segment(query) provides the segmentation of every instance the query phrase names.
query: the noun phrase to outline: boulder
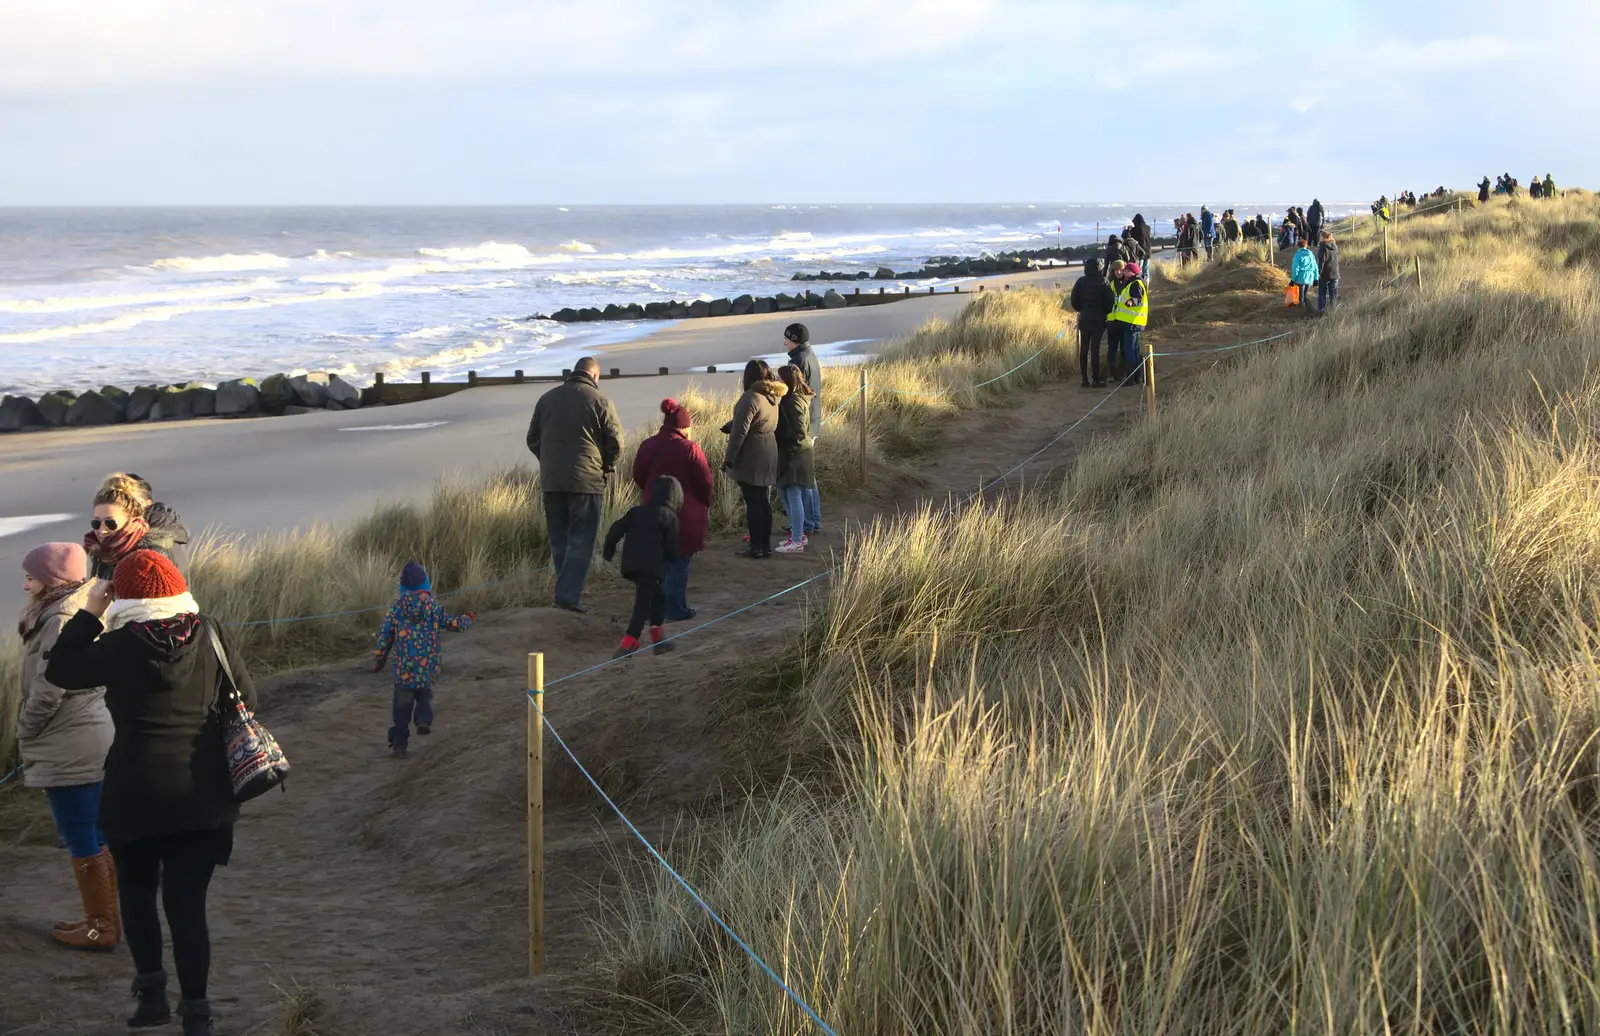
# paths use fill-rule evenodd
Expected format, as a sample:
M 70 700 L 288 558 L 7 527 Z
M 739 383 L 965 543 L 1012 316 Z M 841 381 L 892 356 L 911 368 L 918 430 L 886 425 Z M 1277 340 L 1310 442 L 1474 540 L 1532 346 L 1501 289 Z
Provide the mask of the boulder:
M 124 410 L 98 392 L 90 391 L 80 396 L 71 404 L 64 418 L 64 425 L 71 427 L 84 427 L 105 426 L 119 423 L 125 420 Z
M 753 312 L 759 314 L 773 313 L 777 309 L 776 304 L 774 299 L 766 297 L 759 297 L 754 300 Z
M 676 320 L 686 319 L 689 315 L 687 306 L 677 301 L 673 301 L 668 304 L 668 318 Z
M 605 306 L 601 313 L 601 318 L 607 320 L 612 320 L 621 319 L 623 315 L 623 309 L 613 302 Z
M 848 304 L 848 300 L 836 290 L 829 289 L 822 298 L 821 304 L 824 309 L 834 309 L 845 308 Z
M 895 271 L 887 267 L 880 266 L 873 275 L 873 279 L 884 280 L 892 280 L 896 279 Z
M 731 306 L 731 314 L 737 316 L 747 315 L 754 312 L 754 299 L 750 294 L 745 294 L 733 299 Z
M 579 311 L 573 308 L 565 307 L 551 314 L 550 319 L 560 322 L 577 322 L 580 318 Z
M 786 293 L 778 293 L 774 300 L 776 310 L 782 312 L 792 311 L 800 308 L 803 304 L 803 300 L 795 296 L 791 296 Z
M 314 409 L 321 409 L 325 407 L 329 398 L 328 388 L 330 377 L 326 372 L 310 372 L 289 378 L 289 385 L 295 398 L 295 404 Z
M 17 432 L 32 428 L 42 428 L 48 425 L 47 419 L 32 400 L 26 397 L 9 395 L 0 400 L 0 432 Z
M 162 387 L 158 392 L 157 400 L 150 410 L 149 421 L 161 421 L 193 418 L 196 414 L 197 401 L 202 390 L 199 385 L 186 384 Z
M 730 300 L 726 298 L 721 298 L 710 301 L 709 305 L 709 316 L 714 317 L 721 317 L 730 315 L 732 310 L 732 304 Z
M 637 303 L 630 303 L 622 308 L 622 315 L 624 319 L 634 320 L 643 319 L 645 315 L 644 307 Z
M 689 317 L 698 318 L 709 317 L 711 310 L 711 303 L 705 300 L 696 300 L 687 307 Z
M 670 311 L 670 304 L 663 302 L 653 302 L 645 305 L 644 310 L 644 316 L 649 319 L 666 319 Z
M 130 393 L 116 386 L 106 385 L 99 390 L 99 395 L 114 405 L 125 414 L 127 409 Z
M 361 391 L 338 376 L 333 374 L 329 379 L 327 387 L 328 399 L 327 408 L 340 410 L 356 409 L 361 406 L 362 396 Z
M 46 394 L 40 398 L 37 404 L 37 408 L 44 418 L 47 427 L 62 427 L 73 400 L 59 393 L 53 392 Z
M 592 307 L 584 307 L 579 310 L 579 320 L 585 322 L 590 322 L 598 320 L 602 318 L 602 310 Z
M 125 413 L 128 421 L 133 422 L 141 422 L 149 419 L 152 408 L 159 397 L 159 390 L 153 386 L 139 386 L 130 393 Z
M 263 412 L 275 414 L 282 413 L 287 406 L 298 404 L 288 376 L 280 373 L 271 375 L 261 381 L 259 385 L 260 406 Z
M 215 411 L 218 416 L 235 416 L 254 415 L 262 412 L 262 394 L 252 379 L 245 378 L 224 382 L 218 385 L 216 392 L 216 406 Z
M 216 402 L 217 394 L 215 389 L 203 387 L 194 389 L 193 414 L 197 417 L 210 417 L 216 415 Z

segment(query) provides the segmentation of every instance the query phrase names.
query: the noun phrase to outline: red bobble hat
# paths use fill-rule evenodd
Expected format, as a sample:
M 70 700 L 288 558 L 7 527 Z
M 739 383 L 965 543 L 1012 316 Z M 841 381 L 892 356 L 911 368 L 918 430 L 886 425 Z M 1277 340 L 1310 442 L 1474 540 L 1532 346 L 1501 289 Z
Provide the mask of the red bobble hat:
M 663 428 L 687 429 L 691 427 L 691 412 L 673 399 L 668 398 L 662 401 L 660 408 L 664 415 Z
M 187 583 L 175 565 L 164 555 L 152 550 L 138 550 L 117 564 L 113 577 L 113 584 L 116 596 L 120 600 L 162 599 L 179 596 L 188 591 Z

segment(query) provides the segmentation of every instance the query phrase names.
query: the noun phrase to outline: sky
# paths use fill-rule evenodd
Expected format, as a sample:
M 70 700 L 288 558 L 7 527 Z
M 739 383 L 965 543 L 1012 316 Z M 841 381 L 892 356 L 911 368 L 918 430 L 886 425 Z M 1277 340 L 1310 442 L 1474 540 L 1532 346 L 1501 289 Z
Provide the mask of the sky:
M 1286 5 L 1266 0 L 784 0 L 0 0 L 0 205 L 575 204 L 1186 200 L 1204 196 L 1358 198 L 1474 182 L 1485 174 L 1553 174 L 1558 183 L 1596 186 L 1600 142 L 1593 100 L 1600 85 L 1600 2 L 1551 0 L 1515 8 L 1476 0 L 1330 0 Z

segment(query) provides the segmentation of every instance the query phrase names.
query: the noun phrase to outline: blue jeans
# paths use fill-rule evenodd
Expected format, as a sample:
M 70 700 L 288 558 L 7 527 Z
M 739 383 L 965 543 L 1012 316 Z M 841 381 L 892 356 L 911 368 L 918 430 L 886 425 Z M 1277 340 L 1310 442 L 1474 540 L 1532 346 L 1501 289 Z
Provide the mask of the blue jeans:
M 1132 383 L 1142 383 L 1144 373 L 1140 367 L 1142 359 L 1140 344 L 1142 327 L 1123 322 L 1122 334 L 1123 376 L 1126 380 L 1131 372 L 1139 371 L 1132 377 Z
M 555 580 L 554 598 L 557 603 L 574 606 L 580 605 L 593 555 L 595 542 L 602 511 L 602 496 L 598 494 L 554 492 L 544 494 L 543 501 Z
M 786 485 L 778 487 L 790 522 L 790 541 L 797 540 L 809 530 L 813 530 L 813 524 L 808 519 L 809 513 L 805 499 L 808 489 L 799 485 Z M 808 491 L 815 493 L 814 489 Z
M 395 684 L 392 701 L 393 722 L 388 735 L 390 746 L 404 749 L 408 743 L 412 723 L 431 726 L 434 718 L 432 709 L 433 693 L 432 688 L 410 688 Z
M 46 789 L 46 796 L 58 835 L 74 858 L 85 859 L 97 855 L 106 843 L 97 826 L 97 818 L 102 785 L 99 781 L 91 784 Z
M 1321 281 L 1318 285 L 1318 291 L 1317 312 L 1322 312 L 1331 307 L 1336 303 L 1338 292 L 1338 280 L 1332 281 Z
M 662 586 L 666 601 L 666 618 L 670 621 L 682 621 L 688 618 L 690 609 L 687 600 L 687 588 L 692 554 L 668 563 Z
M 820 531 L 822 524 L 820 505 L 820 493 L 814 481 L 811 486 L 802 489 L 803 504 L 806 521 L 803 527 L 803 532 L 808 533 Z

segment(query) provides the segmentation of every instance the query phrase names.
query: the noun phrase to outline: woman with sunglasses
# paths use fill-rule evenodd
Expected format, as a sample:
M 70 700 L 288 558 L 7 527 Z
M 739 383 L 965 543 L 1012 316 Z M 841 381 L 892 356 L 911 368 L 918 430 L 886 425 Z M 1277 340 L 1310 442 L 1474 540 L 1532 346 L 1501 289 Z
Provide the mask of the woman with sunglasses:
M 188 566 L 178 552 L 189 543 L 188 531 L 175 511 L 152 500 L 151 485 L 136 474 L 115 473 L 107 477 L 94 498 L 94 512 L 83 546 L 89 555 L 91 579 L 111 579 L 118 562 L 136 550 L 145 549 L 157 551 L 175 562 L 182 572 Z

